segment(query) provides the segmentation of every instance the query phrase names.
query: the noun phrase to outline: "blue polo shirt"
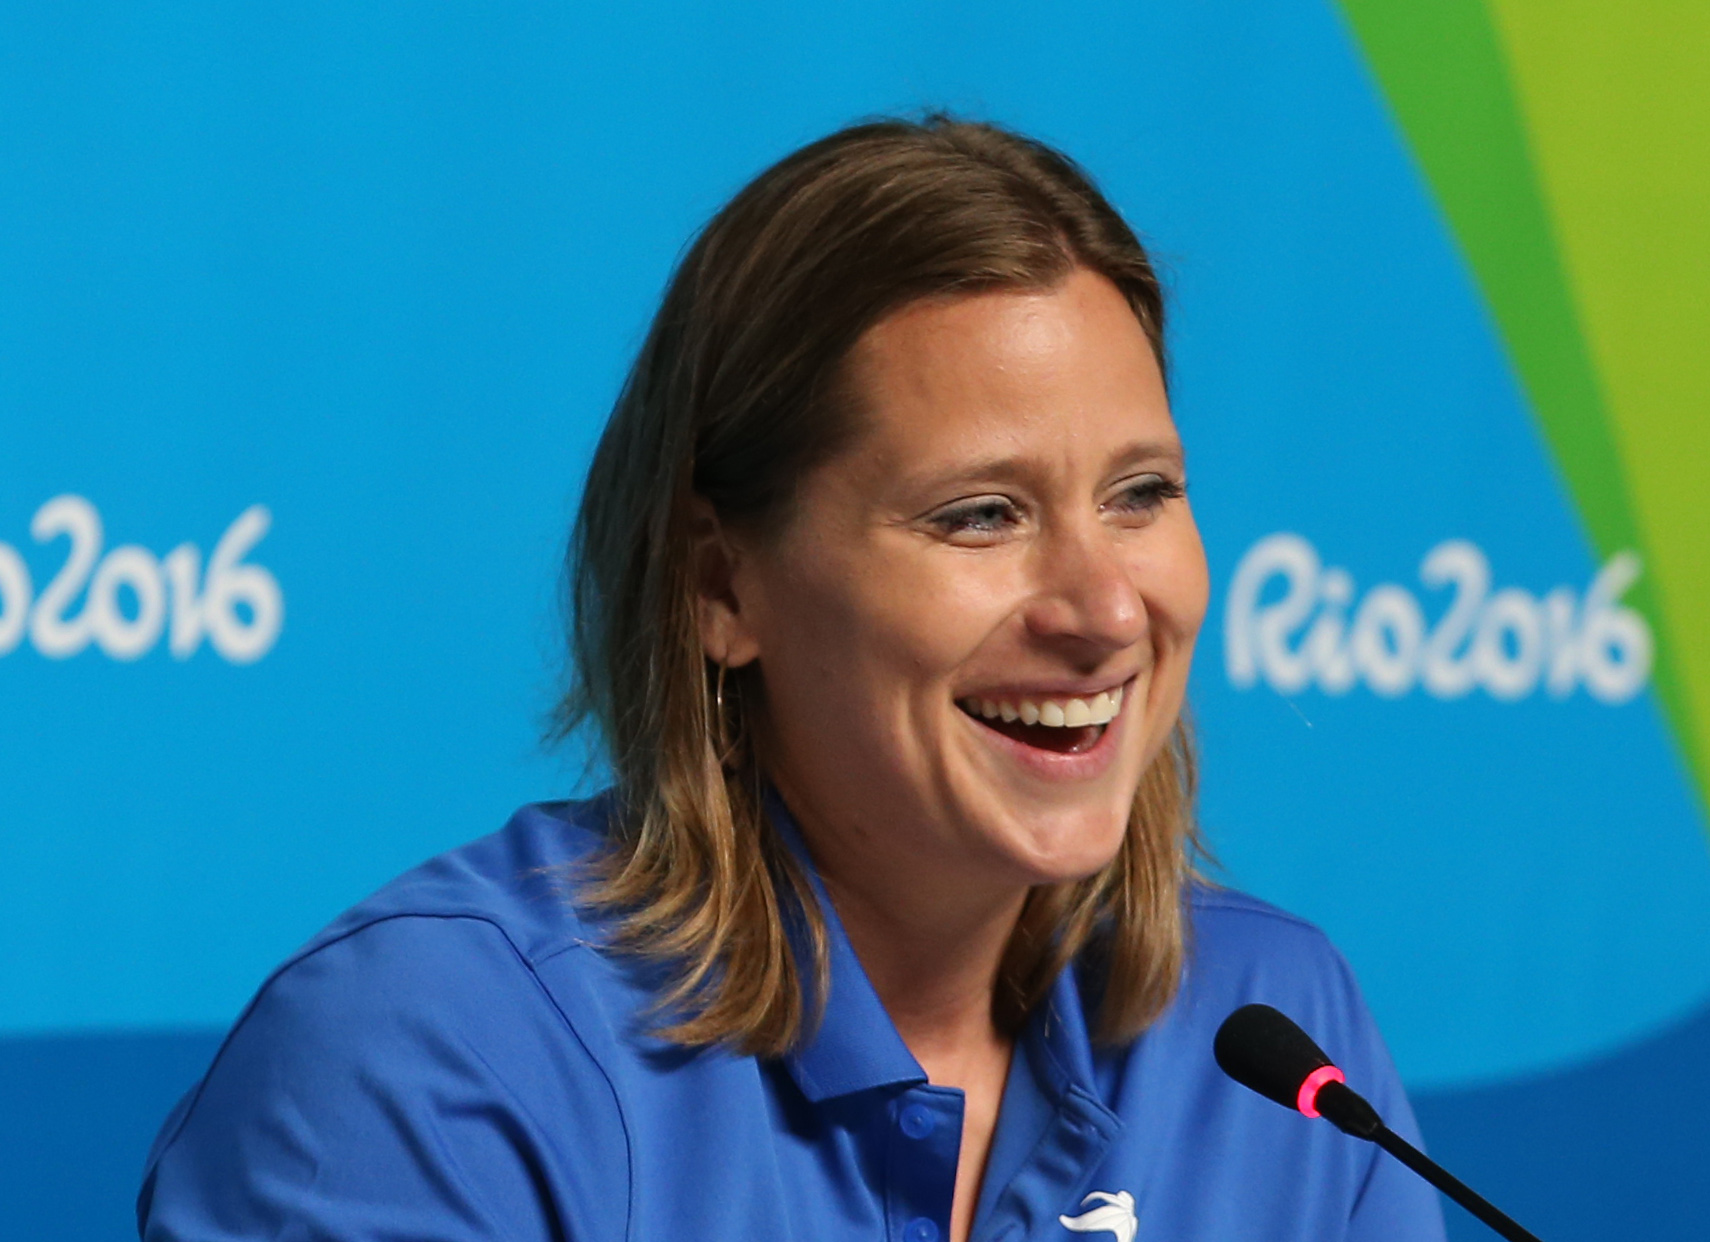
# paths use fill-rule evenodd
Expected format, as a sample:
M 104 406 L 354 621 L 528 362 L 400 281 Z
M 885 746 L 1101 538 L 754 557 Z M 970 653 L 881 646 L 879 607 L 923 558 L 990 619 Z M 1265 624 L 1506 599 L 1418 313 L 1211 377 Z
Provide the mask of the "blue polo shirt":
M 778 1061 L 669 1046 L 647 1033 L 656 980 L 641 963 L 599 949 L 600 933 L 565 899 L 564 868 L 600 845 L 604 801 L 529 806 L 498 833 L 413 870 L 340 918 L 270 977 L 233 1029 L 206 1076 L 169 1117 L 149 1158 L 137 1215 L 146 1242 L 250 1240 L 589 1242 L 937 1242 L 947 1232 L 963 1111 L 961 1092 L 928 1083 L 879 1002 L 828 906 L 832 975 L 822 1023 L 799 1051 Z M 1243 1002 L 1266 1001 L 1298 1018 L 1400 1134 L 1419 1137 L 1394 1070 L 1343 960 L 1314 927 L 1255 900 L 1221 889 L 1192 892 L 1192 949 L 1182 991 L 1165 1016 L 1130 1046 L 1094 1048 L 1075 972 L 1066 971 L 1026 1026 L 1012 1061 L 973 1231 L 979 1242 L 1115 1237 L 1116 1242 L 1443 1242 L 1435 1194 L 1377 1149 L 1253 1095 L 1224 1078 L 1211 1058 L 1218 1023 Z

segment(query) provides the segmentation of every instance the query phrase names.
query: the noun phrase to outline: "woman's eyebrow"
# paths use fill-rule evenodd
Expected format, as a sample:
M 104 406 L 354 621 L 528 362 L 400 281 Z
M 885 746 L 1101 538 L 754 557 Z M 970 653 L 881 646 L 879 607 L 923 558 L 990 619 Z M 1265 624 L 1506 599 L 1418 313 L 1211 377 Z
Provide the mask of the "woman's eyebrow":
M 971 461 L 955 463 L 940 470 L 913 476 L 905 472 L 903 477 L 911 487 L 935 490 L 939 488 L 971 482 L 1017 482 L 1039 473 L 1037 463 L 1022 455 L 996 455 Z
M 972 482 L 1008 483 L 1028 481 L 1050 471 L 1053 463 L 1042 463 L 1032 456 L 1017 454 L 1000 454 L 948 466 L 940 471 L 914 476 L 905 473 L 904 479 L 908 487 L 931 490 Z M 1106 475 L 1113 475 L 1138 466 L 1153 464 L 1169 465 L 1179 470 L 1185 465 L 1185 455 L 1180 441 L 1172 438 L 1137 442 L 1125 446 L 1111 456 L 1105 470 Z
M 1185 468 L 1185 453 L 1181 442 L 1174 438 L 1136 442 L 1112 456 L 1110 467 L 1111 472 L 1117 472 L 1137 466 L 1152 464 L 1164 464 L 1172 466 L 1179 470 Z

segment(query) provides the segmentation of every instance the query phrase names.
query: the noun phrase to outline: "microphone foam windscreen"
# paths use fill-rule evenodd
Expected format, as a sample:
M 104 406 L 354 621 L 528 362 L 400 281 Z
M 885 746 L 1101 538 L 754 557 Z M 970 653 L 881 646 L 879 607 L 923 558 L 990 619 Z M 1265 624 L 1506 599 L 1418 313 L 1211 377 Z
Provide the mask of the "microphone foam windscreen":
M 1304 1031 L 1283 1013 L 1267 1005 L 1254 1003 L 1238 1008 L 1223 1023 L 1214 1040 L 1214 1056 L 1221 1069 L 1236 1081 L 1290 1109 L 1296 1109 L 1301 1085 L 1314 1071 L 1332 1064 L 1328 1057 Z

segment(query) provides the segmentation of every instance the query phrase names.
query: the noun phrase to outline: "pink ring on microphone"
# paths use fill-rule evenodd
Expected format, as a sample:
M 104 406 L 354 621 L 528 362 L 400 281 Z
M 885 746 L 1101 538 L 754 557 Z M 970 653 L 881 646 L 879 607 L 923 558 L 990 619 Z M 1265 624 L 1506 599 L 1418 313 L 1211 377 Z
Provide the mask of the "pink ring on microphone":
M 1301 1084 L 1297 1097 L 1297 1109 L 1308 1118 L 1318 1118 L 1320 1114 L 1316 1107 L 1316 1100 L 1323 1086 L 1330 1082 L 1346 1083 L 1345 1074 L 1335 1065 L 1325 1065 L 1312 1072 Z

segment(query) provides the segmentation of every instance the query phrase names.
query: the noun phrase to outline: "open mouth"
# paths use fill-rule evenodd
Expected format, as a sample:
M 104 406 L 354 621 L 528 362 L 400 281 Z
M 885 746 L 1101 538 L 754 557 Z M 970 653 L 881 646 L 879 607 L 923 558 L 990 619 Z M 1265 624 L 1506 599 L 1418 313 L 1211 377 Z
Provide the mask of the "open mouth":
M 1008 698 L 998 699 L 968 698 L 957 701 L 961 710 L 981 724 L 1025 745 L 1057 753 L 1078 754 L 1093 749 L 1121 710 L 1125 687 L 1120 687 L 1085 698 Z

